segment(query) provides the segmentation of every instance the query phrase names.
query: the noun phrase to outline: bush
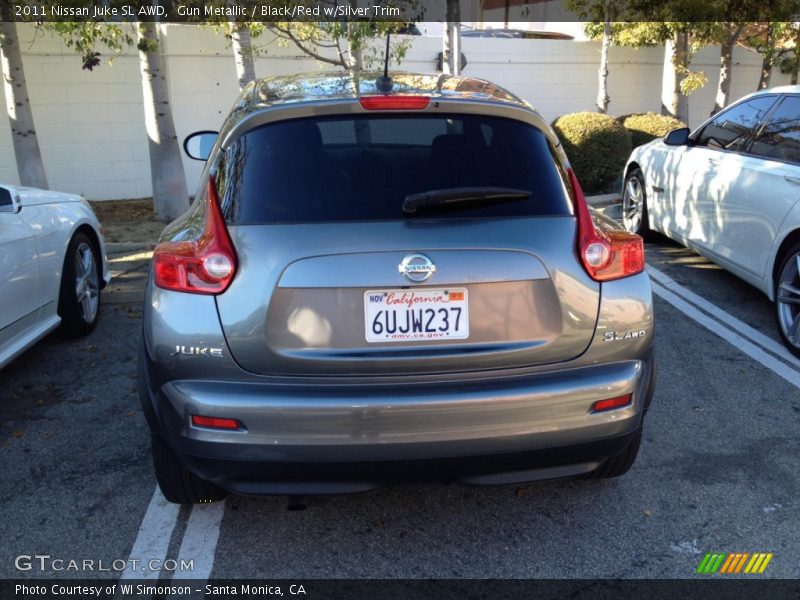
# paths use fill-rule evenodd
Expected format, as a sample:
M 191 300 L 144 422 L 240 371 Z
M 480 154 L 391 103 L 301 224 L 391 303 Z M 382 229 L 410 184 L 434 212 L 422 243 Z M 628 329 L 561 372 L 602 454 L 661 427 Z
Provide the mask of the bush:
M 632 148 L 630 136 L 621 123 L 609 116 L 598 113 L 586 112 L 563 115 L 553 122 L 553 127 L 561 140 L 572 167 L 585 192 L 592 193 L 604 191 L 620 175 Z
M 655 139 L 664 137 L 669 132 L 675 129 L 686 127 L 686 125 L 673 117 L 650 112 L 644 113 L 625 115 L 618 118 L 618 120 L 629 133 L 634 148 L 647 143 Z

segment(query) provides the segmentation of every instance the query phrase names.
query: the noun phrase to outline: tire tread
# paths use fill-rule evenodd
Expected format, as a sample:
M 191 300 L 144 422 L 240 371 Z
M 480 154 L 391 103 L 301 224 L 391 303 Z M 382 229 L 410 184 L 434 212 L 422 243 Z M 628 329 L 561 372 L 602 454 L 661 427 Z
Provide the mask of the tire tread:
M 641 442 L 642 434 L 642 429 L 640 428 L 635 437 L 632 439 L 623 452 L 616 456 L 609 457 L 600 467 L 588 474 L 588 479 L 605 479 L 618 477 L 623 475 L 628 472 L 633 465 L 637 457 Z
M 93 331 L 99 319 L 100 309 L 98 305 L 98 312 L 91 324 L 85 322 L 80 313 L 75 296 L 74 283 L 74 259 L 77 248 L 81 243 L 87 243 L 92 250 L 99 275 L 101 268 L 96 248 L 87 235 L 81 231 L 77 231 L 69 242 L 64 261 L 59 289 L 58 307 L 57 311 L 62 320 L 57 332 L 62 336 L 68 338 L 78 338 L 86 336 Z
M 152 435 L 152 450 L 154 467 L 158 484 L 164 496 L 168 501 L 179 504 L 193 504 L 217 501 L 222 499 L 226 496 L 226 492 L 218 486 L 195 475 L 183 467 L 160 436 Z

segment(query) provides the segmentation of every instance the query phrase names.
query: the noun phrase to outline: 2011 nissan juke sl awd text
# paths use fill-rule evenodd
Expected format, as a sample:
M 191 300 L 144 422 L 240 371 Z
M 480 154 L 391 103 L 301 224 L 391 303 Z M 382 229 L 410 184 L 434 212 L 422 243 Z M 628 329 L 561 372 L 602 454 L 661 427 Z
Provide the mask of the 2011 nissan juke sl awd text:
M 206 162 L 200 187 L 189 211 L 166 229 L 155 251 L 147 287 L 139 372 L 140 395 L 150 429 L 157 480 L 166 498 L 178 504 L 214 500 L 226 494 L 304 494 L 356 492 L 394 481 L 435 479 L 478 484 L 502 484 L 568 476 L 613 477 L 625 473 L 635 461 L 655 383 L 652 300 L 641 238 L 590 211 L 557 137 L 535 109 L 494 84 L 474 78 L 409 74 L 395 74 L 389 92 L 371 76 L 319 74 L 257 81 L 244 91 L 219 133 L 200 132 L 186 138 L 186 152 Z

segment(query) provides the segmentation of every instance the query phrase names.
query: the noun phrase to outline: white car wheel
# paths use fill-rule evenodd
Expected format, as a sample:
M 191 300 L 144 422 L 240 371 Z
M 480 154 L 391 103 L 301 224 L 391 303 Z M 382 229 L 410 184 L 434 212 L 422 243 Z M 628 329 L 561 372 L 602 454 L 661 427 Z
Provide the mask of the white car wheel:
M 793 353 L 800 356 L 800 243 L 789 251 L 784 259 L 779 271 L 776 283 L 776 314 L 779 331 L 784 342 Z
M 634 169 L 627 176 L 623 187 L 622 204 L 622 213 L 623 225 L 626 230 L 642 235 L 648 231 L 645 185 L 642 173 L 640 169 Z

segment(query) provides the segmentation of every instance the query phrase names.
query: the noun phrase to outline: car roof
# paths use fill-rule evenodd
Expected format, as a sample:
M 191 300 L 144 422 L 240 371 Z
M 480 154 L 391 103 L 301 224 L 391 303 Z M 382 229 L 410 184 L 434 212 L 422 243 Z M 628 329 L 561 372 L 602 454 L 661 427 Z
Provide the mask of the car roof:
M 783 86 L 779 86 L 765 89 L 756 93 L 791 93 L 800 94 L 800 85 L 787 85 Z
M 382 95 L 375 82 L 384 73 L 376 71 L 361 72 L 358 77 L 346 71 L 308 73 L 259 79 L 248 85 L 243 91 L 222 128 L 220 136 L 223 147 L 251 128 L 279 119 L 277 113 L 295 118 L 347 112 L 343 105 L 358 104 L 357 100 L 364 96 Z M 393 88 L 389 94 L 416 95 L 429 97 L 433 106 L 439 99 L 457 112 L 468 112 L 472 106 L 477 113 L 510 116 L 529 122 L 544 132 L 556 148 L 560 146 L 559 140 L 542 116 L 527 102 L 498 85 L 486 80 L 473 77 L 403 72 L 392 72 Z
M 376 86 L 376 80 L 383 72 L 362 72 L 357 81 L 351 73 L 338 71 L 265 78 L 254 82 L 251 94 L 246 92 L 242 99 L 252 111 L 269 106 L 330 100 L 356 99 L 362 96 L 380 94 Z M 438 74 L 399 72 L 390 74 L 394 85 L 391 94 L 420 95 L 439 98 L 488 101 L 533 109 L 528 103 L 498 85 L 479 78 Z

